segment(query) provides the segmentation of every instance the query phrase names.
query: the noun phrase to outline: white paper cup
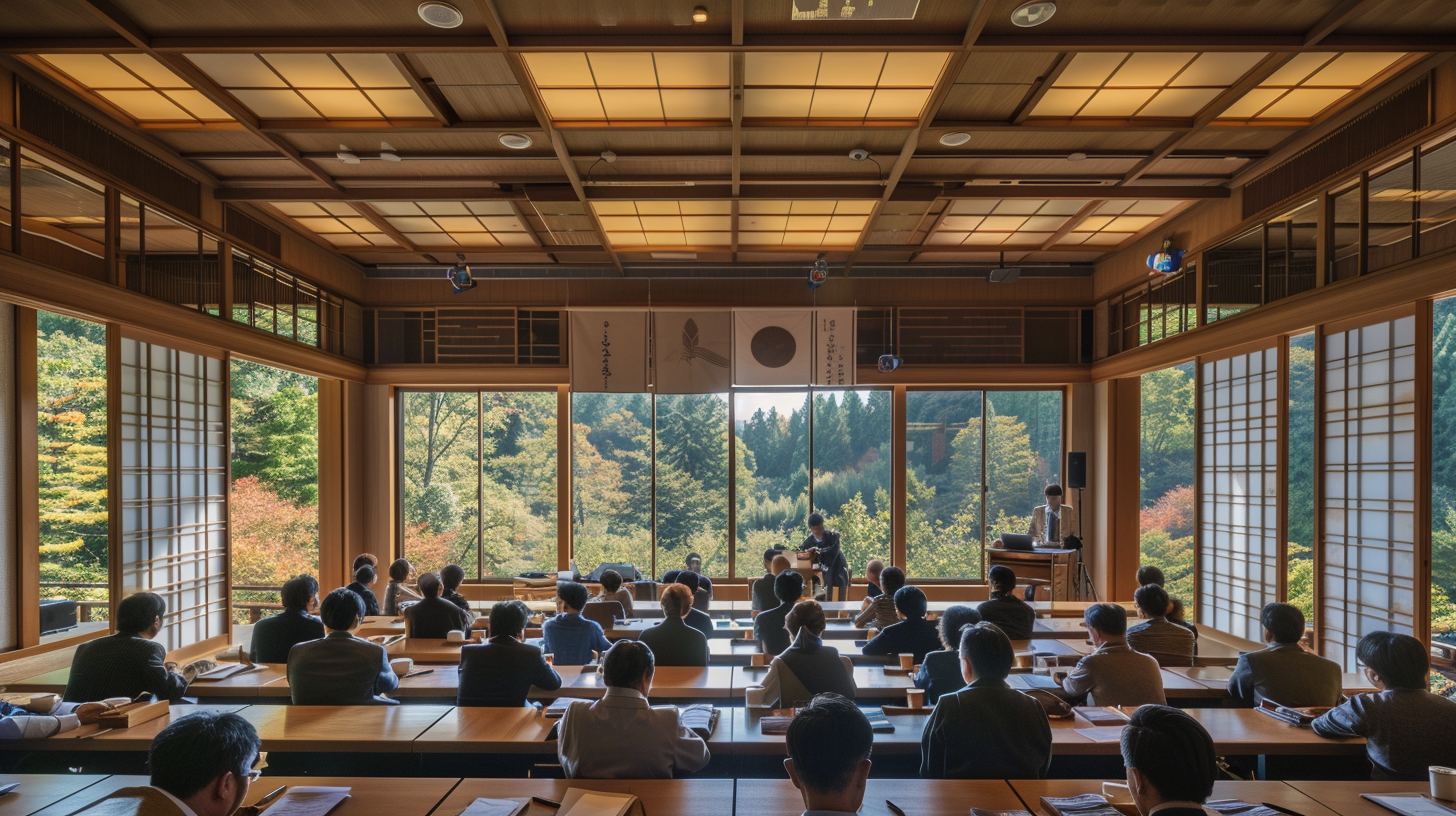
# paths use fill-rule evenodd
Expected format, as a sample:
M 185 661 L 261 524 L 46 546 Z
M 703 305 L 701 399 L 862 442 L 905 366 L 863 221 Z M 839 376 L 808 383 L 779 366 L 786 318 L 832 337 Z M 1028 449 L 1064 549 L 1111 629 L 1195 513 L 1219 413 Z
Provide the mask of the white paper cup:
M 1441 766 L 1429 766 L 1431 793 L 1433 799 L 1452 801 L 1456 801 L 1456 768 Z
M 750 666 L 761 667 L 765 665 L 765 655 L 760 652 L 750 655 Z
M 413 668 L 414 662 L 412 658 L 404 657 L 396 658 L 390 660 L 389 664 L 391 668 L 397 676 L 402 677 L 409 673 Z
M 446 639 L 447 642 L 462 642 L 466 639 L 464 630 L 451 630 L 447 632 Z
M 925 703 L 925 691 L 922 689 L 907 689 L 907 705 L 911 708 L 923 708 Z

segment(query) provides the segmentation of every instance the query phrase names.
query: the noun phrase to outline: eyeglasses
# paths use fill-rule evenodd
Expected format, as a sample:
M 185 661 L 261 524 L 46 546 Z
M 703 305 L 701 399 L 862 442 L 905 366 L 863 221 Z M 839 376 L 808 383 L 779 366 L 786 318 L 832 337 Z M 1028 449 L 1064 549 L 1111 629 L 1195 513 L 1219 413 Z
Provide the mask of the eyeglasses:
M 248 783 L 256 782 L 261 776 L 263 771 L 268 767 L 267 758 L 267 752 L 259 752 L 256 759 L 251 768 L 247 773 L 243 775 Z

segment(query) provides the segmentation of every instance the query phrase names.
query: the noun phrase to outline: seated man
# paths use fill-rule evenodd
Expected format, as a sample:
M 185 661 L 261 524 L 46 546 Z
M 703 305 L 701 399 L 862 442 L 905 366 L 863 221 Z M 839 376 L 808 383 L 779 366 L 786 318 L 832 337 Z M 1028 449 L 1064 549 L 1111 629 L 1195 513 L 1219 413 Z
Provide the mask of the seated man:
M 872 599 L 877 598 L 885 593 L 881 586 L 881 577 L 885 564 L 880 558 L 872 558 L 866 565 L 865 575 L 866 585 L 866 599 Z
M 465 576 L 465 570 L 458 564 L 448 564 L 440 570 L 439 576 L 443 586 L 441 597 L 469 613 L 470 609 L 468 600 L 458 592 L 459 586 L 463 583 Z
M 825 521 L 821 513 L 814 512 L 809 515 L 807 522 L 811 533 L 797 548 L 799 552 L 812 551 L 816 553 L 815 559 L 819 573 L 825 585 L 825 600 L 846 600 L 849 582 L 849 571 L 848 562 L 841 547 L 841 538 L 839 532 L 825 529 Z
M 602 627 L 596 622 L 582 617 L 581 611 L 590 598 L 587 588 L 578 582 L 559 581 L 557 587 L 556 607 L 559 614 L 543 623 L 543 651 L 553 655 L 554 665 L 577 666 L 590 664 L 594 658 L 593 651 L 603 654 L 612 646 L 605 637 Z
M 238 811 L 259 771 L 253 770 L 260 758 L 261 740 L 252 724 L 235 713 L 199 712 L 182 717 L 172 722 L 153 739 L 149 754 L 150 786 L 120 788 L 79 813 L 129 813 L 147 816 L 227 816 Z
M 1126 643 L 1127 611 L 1121 604 L 1095 603 L 1086 608 L 1084 618 L 1089 636 L 1096 650 L 1080 659 L 1076 666 L 1063 681 L 1063 689 L 1073 697 L 1087 696 L 1087 705 L 1114 706 L 1164 705 L 1166 701 L 1161 671 L 1156 659 L 1132 650 Z
M 959 646 L 964 628 L 982 621 L 976 609 L 962 605 L 950 606 L 941 616 L 938 625 L 938 632 L 943 650 L 932 651 L 926 655 L 914 680 L 916 686 L 926 691 L 926 701 L 933 705 L 942 695 L 957 691 L 965 686 L 960 667 Z
M 1144 622 L 1129 628 L 1125 637 L 1131 649 L 1153 656 L 1162 667 L 1181 667 L 1192 666 L 1195 652 L 1195 639 L 1188 629 L 1173 623 L 1166 618 L 1170 605 L 1169 596 L 1161 586 L 1150 584 L 1141 587 L 1135 592 L 1134 599 L 1139 611 L 1139 617 L 1146 618 Z
M 907 586 L 899 589 L 893 596 L 895 608 L 902 620 L 884 629 L 863 647 L 862 653 L 868 655 L 913 654 L 916 663 L 922 662 L 927 654 L 940 648 L 940 639 L 935 625 L 925 620 L 928 604 L 925 594 L 919 587 Z
M 515 599 L 496 603 L 489 614 L 490 639 L 483 644 L 462 646 L 459 667 L 457 706 L 519 707 L 526 704 L 528 692 L 532 686 L 547 691 L 559 689 L 563 680 L 546 661 L 540 648 L 523 643 L 528 613 L 523 603 Z
M 745 690 L 745 705 L 752 707 L 772 707 L 777 704 L 790 708 L 805 705 L 817 695 L 826 692 L 853 699 L 857 691 L 853 674 L 853 665 L 847 657 L 838 654 L 836 649 L 824 645 L 821 638 L 826 622 L 822 607 L 818 602 L 810 600 L 797 603 L 786 619 L 786 625 L 793 639 L 792 645 L 774 658 L 760 685 L 750 686 Z
M 699 631 L 685 624 L 684 619 L 692 608 L 690 594 L 685 586 L 674 584 L 663 588 L 660 602 L 663 612 L 662 622 L 643 631 L 639 640 L 651 648 L 657 665 L 668 666 L 707 666 L 709 662 L 709 648 L 707 638 Z
M 699 575 L 691 571 L 685 570 L 679 572 L 674 583 L 687 587 L 693 598 L 693 607 L 686 616 L 685 623 L 703 633 L 705 637 L 712 638 L 713 624 L 711 617 L 698 606 L 698 600 L 701 596 L 700 591 L 701 584 Z
M 866 716 L 851 701 L 832 694 L 820 694 L 796 713 L 785 736 L 788 759 L 783 763 L 792 783 L 799 791 L 804 802 L 806 815 L 812 813 L 824 816 L 845 816 L 857 813 L 862 805 L 871 764 L 870 757 L 873 740 L 872 728 Z
M 754 636 L 759 642 L 761 651 L 768 655 L 777 655 L 789 648 L 791 640 L 786 624 L 787 617 L 803 593 L 803 576 L 798 571 L 785 569 L 774 578 L 774 590 L 780 605 L 762 612 L 754 618 Z
M 408 636 L 412 638 L 435 639 L 445 639 L 450 630 L 464 631 L 470 629 L 473 615 L 439 596 L 444 584 L 436 573 L 428 572 L 418 577 L 417 586 L 422 597 L 420 601 L 405 608 L 402 614 L 405 618 Z
M 705 613 L 709 613 L 713 594 L 713 585 L 711 580 L 708 576 L 698 573 L 699 584 L 699 588 L 694 595 L 694 607 Z
M 1210 735 L 1198 721 L 1180 709 L 1159 705 L 1145 705 L 1136 710 L 1121 735 L 1120 745 L 1128 786 L 1137 809 L 1144 816 L 1206 816 L 1207 812 L 1202 806 L 1211 794 L 1218 772 L 1216 751 Z
M 44 695 L 47 702 L 16 705 L 0 700 L 0 745 L 4 740 L 23 739 L 42 739 L 73 730 L 84 724 L 93 724 L 98 721 L 99 716 L 109 708 L 108 704 L 101 702 L 78 703 L 60 702 L 51 695 Z
M 1264 698 L 1282 705 L 1296 707 L 1337 705 L 1342 694 L 1342 675 L 1338 664 L 1304 649 L 1300 642 L 1305 632 L 1305 620 L 1302 610 L 1290 604 L 1277 602 L 1266 605 L 1261 612 L 1262 639 L 1270 646 L 1262 650 L 1242 654 L 1228 685 L 1230 696 L 1238 705 L 1255 706 Z
M 624 615 L 627 619 L 634 617 L 633 600 L 632 592 L 623 588 L 623 576 L 613 568 L 603 571 L 600 577 L 602 592 L 597 600 L 619 602 L 622 606 Z
M 1014 594 L 1016 579 L 1014 571 L 1002 564 L 991 567 L 988 578 L 991 591 L 990 599 L 977 606 L 983 622 L 996 624 L 1010 640 L 1030 640 L 1034 629 L 1035 611 L 1031 606 Z
M 968 686 L 959 691 L 941 696 L 925 725 L 921 740 L 921 776 L 928 778 L 967 779 L 1028 779 L 1045 777 L 1051 763 L 1052 734 L 1043 706 L 1031 697 L 1009 687 L 1006 681 L 1015 659 L 1011 641 L 993 624 L 983 622 L 965 628 L 960 646 L 962 675 Z
M 342 588 L 330 592 L 321 605 L 321 619 L 329 631 L 325 638 L 296 645 L 288 655 L 287 674 L 293 705 L 359 705 L 375 703 L 394 704 L 391 699 L 376 697 L 397 688 L 399 680 L 389 665 L 389 658 L 383 646 L 352 635 L 363 616 L 363 601 L 352 591 Z
M 377 577 L 375 569 L 372 565 L 365 564 L 356 568 L 354 575 L 356 579 L 345 588 L 358 594 L 365 606 L 365 615 L 376 616 L 381 614 L 378 598 L 370 588 L 376 583 Z
M 853 621 L 854 626 L 862 628 L 873 628 L 882 630 L 899 622 L 900 618 L 895 606 L 894 595 L 905 585 L 906 577 L 904 571 L 898 567 L 889 567 L 881 569 L 881 577 L 883 592 L 876 597 L 866 597 L 863 608 Z
M 96 701 L 114 697 L 134 698 L 143 693 L 150 693 L 160 700 L 176 701 L 182 698 L 191 679 L 178 670 L 176 663 L 166 661 L 166 648 L 152 640 L 161 630 L 166 610 L 165 599 L 151 592 L 137 592 L 121 601 L 117 607 L 116 633 L 83 643 L 76 648 L 63 700 L 76 703 Z
M 288 652 L 295 644 L 324 637 L 325 630 L 322 622 L 312 614 L 318 607 L 318 581 L 309 575 L 299 575 L 284 583 L 279 596 L 285 610 L 278 614 L 264 619 L 254 625 L 249 653 L 250 659 L 256 663 L 286 663 Z
M 614 779 L 643 779 L 668 778 L 702 769 L 711 758 L 706 741 L 681 724 L 675 706 L 651 707 L 648 698 L 655 669 L 652 650 L 641 642 L 621 640 L 605 653 L 602 670 L 606 691 L 600 700 L 575 702 L 567 708 L 560 725 L 558 757 L 567 778 Z
M 1312 722 L 1314 732 L 1324 737 L 1366 737 L 1366 753 L 1373 766 L 1372 779 L 1426 781 L 1430 765 L 1456 766 L 1456 743 L 1450 736 L 1456 733 L 1456 702 L 1429 692 L 1429 651 L 1419 640 L 1407 635 L 1378 631 L 1363 636 L 1357 644 L 1356 656 L 1365 666 L 1366 677 L 1378 692 L 1357 694 Z
M 1195 625 L 1185 620 L 1185 609 L 1182 600 L 1170 594 L 1170 606 L 1167 616 L 1169 621 L 1183 627 L 1191 632 L 1194 638 L 1195 656 L 1197 653 L 1198 630 Z M 1164 573 L 1161 569 L 1155 566 L 1148 565 L 1139 567 L 1136 575 L 1138 587 L 1150 584 L 1155 584 L 1166 589 L 1166 581 Z
M 782 570 L 776 568 L 776 560 L 781 555 L 781 551 L 777 549 L 769 549 L 764 552 L 764 563 L 765 575 L 754 581 L 751 593 L 751 610 L 756 611 L 762 611 L 778 605 L 777 599 L 774 593 L 774 579 Z M 788 569 L 788 561 L 784 558 L 783 569 Z

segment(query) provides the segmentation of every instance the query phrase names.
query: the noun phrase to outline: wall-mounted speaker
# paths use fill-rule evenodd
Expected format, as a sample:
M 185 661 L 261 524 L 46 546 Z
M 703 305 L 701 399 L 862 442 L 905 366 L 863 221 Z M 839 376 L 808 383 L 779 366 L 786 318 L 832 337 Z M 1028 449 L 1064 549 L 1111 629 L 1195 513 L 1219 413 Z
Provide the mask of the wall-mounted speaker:
M 1086 452 L 1068 452 L 1067 457 L 1067 464 L 1065 486 L 1070 489 L 1086 488 L 1087 470 Z

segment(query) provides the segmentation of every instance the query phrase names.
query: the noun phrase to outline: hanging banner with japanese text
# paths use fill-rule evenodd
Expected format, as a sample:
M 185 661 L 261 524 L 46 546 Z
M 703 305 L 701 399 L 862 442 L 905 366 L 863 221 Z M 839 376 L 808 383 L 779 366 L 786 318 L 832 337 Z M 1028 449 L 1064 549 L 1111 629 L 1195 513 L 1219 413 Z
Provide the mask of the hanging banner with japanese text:
M 653 330 L 655 364 L 654 389 L 659 394 L 710 394 L 727 392 L 732 384 L 732 312 L 727 310 L 699 310 L 695 311 L 653 311 Z
M 814 366 L 814 384 L 820 386 L 846 387 L 855 385 L 855 354 L 856 350 L 855 319 L 855 308 L 838 309 L 819 309 L 815 311 Z
M 571 390 L 575 392 L 641 393 L 647 391 L 648 352 L 647 310 L 576 310 L 571 311 L 570 346 Z

